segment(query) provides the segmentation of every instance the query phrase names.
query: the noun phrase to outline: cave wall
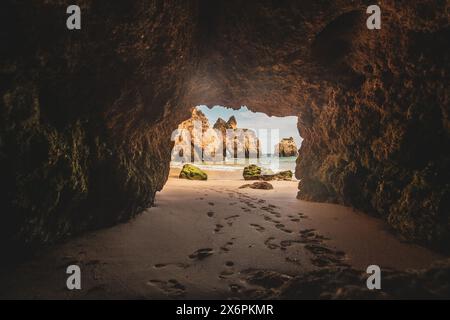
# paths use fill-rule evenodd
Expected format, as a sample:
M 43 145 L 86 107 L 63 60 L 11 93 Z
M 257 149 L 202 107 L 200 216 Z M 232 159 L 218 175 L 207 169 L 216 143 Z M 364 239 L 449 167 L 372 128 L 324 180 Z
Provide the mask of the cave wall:
M 382 1 L 382 30 L 367 31 L 365 10 L 372 1 L 279 1 L 197 0 L 77 1 L 82 10 L 82 30 L 71 32 L 65 28 L 65 1 L 5 1 L 0 3 L 0 42 L 4 44 L 0 52 L 0 133 L 1 209 L 0 243 L 39 244 L 53 241 L 86 230 L 125 221 L 152 204 L 155 192 L 163 187 L 168 175 L 171 145 L 170 134 L 196 104 L 223 105 L 237 108 L 244 104 L 253 110 L 279 116 L 298 115 L 300 135 L 305 139 L 300 150 L 296 175 L 300 179 L 299 198 L 318 201 L 331 201 L 353 206 L 382 217 L 409 239 L 434 245 L 447 243 L 450 228 L 449 145 L 450 130 L 448 94 L 448 12 L 448 1 Z
M 1 2 L 0 103 L 0 165 L 1 203 L 0 244 L 17 251 L 15 245 L 31 247 L 63 238 L 93 228 L 110 225 L 130 218 L 152 204 L 156 191 L 162 188 L 167 178 L 170 152 L 170 134 L 183 116 L 181 99 L 184 95 L 186 81 L 195 62 L 196 50 L 195 46 L 197 5 L 193 2 L 181 1 L 76 1 L 82 11 L 82 28 L 79 32 L 66 30 L 67 1 L 48 1 L 5 1 Z
M 335 202 L 345 204 L 386 219 L 391 226 L 410 240 L 441 247 L 448 247 L 450 224 L 450 189 L 449 90 L 449 1 L 384 1 L 380 3 L 382 11 L 382 30 L 368 30 L 366 26 L 366 9 L 373 1 L 259 1 L 226 1 L 208 9 L 216 22 L 210 29 L 208 49 L 189 85 L 193 100 L 200 104 L 233 106 L 248 105 L 252 110 L 280 116 L 297 115 L 299 131 L 304 140 L 299 155 L 296 176 L 300 180 L 298 197 L 306 200 Z

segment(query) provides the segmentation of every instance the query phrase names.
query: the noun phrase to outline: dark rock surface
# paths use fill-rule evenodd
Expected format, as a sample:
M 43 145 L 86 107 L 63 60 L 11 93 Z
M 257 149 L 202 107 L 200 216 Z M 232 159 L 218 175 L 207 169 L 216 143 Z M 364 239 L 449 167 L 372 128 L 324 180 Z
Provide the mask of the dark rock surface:
M 170 153 L 170 134 L 183 117 L 188 117 L 189 111 L 181 102 L 197 50 L 191 45 L 196 42 L 198 9 L 193 2 L 117 1 L 96 2 L 84 0 L 76 2 L 82 8 L 82 31 L 68 31 L 66 27 L 66 2 L 56 0 L 24 2 L 7 0 L 0 3 L 0 39 L 3 44 L 0 53 L 0 177 L 1 201 L 0 245 L 19 253 L 19 246 L 31 247 L 50 242 L 90 229 L 111 225 L 128 219 L 152 205 L 156 191 L 161 190 L 168 176 Z
M 267 182 L 263 181 L 259 181 L 251 184 L 246 184 L 239 187 L 241 189 L 245 188 L 258 189 L 269 190 L 273 189 L 273 185 Z
M 448 89 L 449 55 L 448 2 L 432 0 L 382 3 L 382 30 L 369 31 L 365 24 L 367 1 L 193 1 L 78 1 L 83 13 L 82 31 L 70 32 L 65 28 L 66 4 L 59 0 L 25 2 L 1 1 L 0 40 L 4 45 L 0 53 L 0 130 L 1 210 L 0 243 L 43 244 L 86 230 L 116 223 L 130 218 L 152 204 L 155 192 L 161 189 L 168 176 L 172 132 L 196 104 L 224 105 L 236 108 L 246 104 L 253 110 L 279 116 L 296 115 L 303 140 L 296 172 L 300 182 L 299 198 L 320 201 L 333 201 L 356 207 L 385 219 L 408 239 L 447 249 L 450 237 L 450 113 Z
M 348 268 L 336 267 L 324 268 L 320 270 L 307 273 L 289 280 L 283 285 L 277 293 L 272 294 L 271 298 L 280 299 L 450 299 L 450 260 L 445 260 L 434 265 L 427 269 L 415 270 L 409 270 L 405 272 L 390 270 L 382 270 L 382 280 L 381 284 L 382 290 L 370 290 L 366 288 L 367 273 Z
M 202 58 L 190 91 L 192 99 L 208 105 L 246 106 L 272 115 L 297 115 L 300 134 L 304 139 L 299 154 L 296 176 L 300 180 L 298 197 L 307 200 L 336 202 L 355 207 L 383 218 L 408 239 L 446 249 L 450 240 L 450 111 L 448 91 L 449 53 L 447 41 L 450 35 L 447 1 L 429 1 L 387 2 L 382 4 L 382 29 L 374 31 L 367 29 L 365 10 L 370 3 L 366 1 L 288 1 L 278 4 L 272 2 L 236 1 L 221 2 L 209 8 L 212 24 L 208 53 Z

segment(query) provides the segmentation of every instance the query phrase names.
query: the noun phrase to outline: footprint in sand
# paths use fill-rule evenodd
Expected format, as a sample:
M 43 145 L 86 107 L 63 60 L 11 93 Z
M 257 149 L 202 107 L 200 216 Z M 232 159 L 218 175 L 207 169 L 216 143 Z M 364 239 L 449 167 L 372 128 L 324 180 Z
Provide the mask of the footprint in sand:
M 227 222 L 228 226 L 232 226 L 235 221 L 238 217 L 241 217 L 238 215 L 234 215 L 230 216 L 225 218 L 225 219 Z
M 208 213 L 207 211 L 207 216 L 209 217 L 213 217 L 214 216 L 214 212 L 213 211 L 209 211 Z
M 257 224 L 250 224 L 250 226 L 254 227 L 257 231 L 261 232 L 265 230 L 265 228 Z
M 312 244 L 308 244 L 310 245 L 305 245 L 305 249 L 306 249 L 312 253 L 315 254 L 329 254 L 334 253 L 332 250 L 323 246 Z
M 211 206 L 212 206 L 216 205 L 212 202 L 209 202 L 207 203 Z
M 301 239 L 301 243 L 308 244 L 317 244 L 322 242 L 326 240 L 330 240 L 330 239 L 324 236 L 320 235 L 315 232 L 315 229 L 306 229 L 300 231 Z
M 190 259 L 197 260 L 202 260 L 209 256 L 213 254 L 213 249 L 209 248 L 203 248 L 197 250 L 189 256 Z
M 300 243 L 305 244 L 304 248 L 312 254 L 311 263 L 315 266 L 320 267 L 335 266 L 339 266 L 346 267 L 349 265 L 343 262 L 345 255 L 343 251 L 334 250 L 322 245 L 323 241 L 330 239 L 315 232 L 315 229 L 306 229 L 300 231 L 301 239 L 296 241 Z
M 230 247 L 234 245 L 234 242 L 232 242 L 236 239 L 234 238 L 231 239 L 231 240 L 226 243 L 226 244 L 221 247 L 220 248 L 222 252 L 228 252 L 230 251 Z
M 224 270 L 220 272 L 219 277 L 219 278 L 223 279 L 227 279 L 226 278 L 233 275 L 234 273 L 234 271 L 232 270 Z
M 273 215 L 279 218 L 281 217 L 281 214 L 275 211 L 274 210 L 273 208 L 266 206 L 262 206 L 264 207 L 260 207 L 260 209 L 265 211 L 272 215 Z
M 288 262 L 295 264 L 299 266 L 303 265 L 302 264 L 298 258 L 292 257 L 287 257 L 284 259 Z
M 304 214 L 300 212 L 296 214 L 298 215 L 300 219 L 309 219 L 307 218 L 309 217 Z
M 333 250 L 322 246 L 316 245 L 306 245 L 305 248 L 309 251 L 315 255 L 311 260 L 312 264 L 318 267 L 334 266 L 347 267 L 350 266 L 344 262 L 345 252 Z
M 175 298 L 184 296 L 185 295 L 186 287 L 175 279 L 169 279 L 168 281 L 156 280 L 151 280 L 146 284 L 150 285 L 155 286 L 165 293 L 167 296 Z
M 292 278 L 291 276 L 274 271 L 270 270 L 259 269 L 249 268 L 251 269 L 242 270 L 240 273 L 245 277 L 245 281 L 250 284 L 266 288 L 267 289 L 276 289 L 280 287 Z
M 264 216 L 264 220 L 269 221 L 273 223 L 274 223 L 278 224 L 280 221 L 274 219 L 269 216 L 265 215 Z
M 216 228 L 214 230 L 215 233 L 221 232 L 220 231 L 224 226 L 220 224 L 216 224 Z
M 280 230 L 287 233 L 292 233 L 292 230 L 287 229 L 284 224 L 278 223 L 280 224 L 276 224 L 275 227 Z
M 302 238 L 307 239 L 315 238 L 316 232 L 315 234 L 315 229 L 305 229 L 298 232 L 300 233 Z
M 241 290 L 242 288 L 243 287 L 237 284 L 230 284 L 229 287 L 230 291 L 234 293 L 239 293 Z
M 266 246 L 268 248 L 272 250 L 279 248 L 280 246 L 274 243 L 273 244 L 273 240 L 275 240 L 275 238 L 274 237 L 270 237 L 266 239 L 264 243 Z
M 160 264 L 155 264 L 154 267 L 155 269 L 166 268 L 164 267 L 174 266 L 176 267 L 185 269 L 189 267 L 189 264 L 183 263 L 158 263 Z
M 234 264 L 232 261 L 229 261 L 225 262 L 225 267 L 226 265 L 227 269 L 220 272 L 219 277 L 219 278 L 224 279 L 234 274 L 235 272 L 233 268 Z
M 288 247 L 289 247 L 296 243 L 300 243 L 300 241 L 296 240 L 282 240 L 280 243 L 281 246 L 285 248 Z

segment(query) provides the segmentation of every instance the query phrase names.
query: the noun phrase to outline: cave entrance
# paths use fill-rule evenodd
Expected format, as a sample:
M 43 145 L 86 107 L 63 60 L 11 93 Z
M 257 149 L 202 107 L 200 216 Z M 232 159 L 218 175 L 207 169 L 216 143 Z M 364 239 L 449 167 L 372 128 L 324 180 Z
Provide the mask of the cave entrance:
M 298 152 L 302 141 L 297 128 L 297 116 L 279 117 L 271 117 L 264 113 L 253 112 L 244 106 L 237 110 L 221 106 L 208 107 L 203 104 L 194 108 L 190 118 L 182 122 L 172 134 L 174 145 L 171 156 L 171 168 L 172 176 L 177 175 L 186 164 L 190 164 L 206 172 L 222 172 L 222 174 L 210 174 L 209 177 L 221 176 L 241 178 L 245 167 L 256 164 L 261 170 L 261 175 L 268 176 L 290 171 L 293 180 Z

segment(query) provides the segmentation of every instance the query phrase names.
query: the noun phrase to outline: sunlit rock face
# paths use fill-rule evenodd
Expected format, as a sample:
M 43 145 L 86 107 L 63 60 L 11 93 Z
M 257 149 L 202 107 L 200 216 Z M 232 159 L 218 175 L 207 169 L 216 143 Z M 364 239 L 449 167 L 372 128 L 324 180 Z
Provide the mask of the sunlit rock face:
M 172 144 L 170 140 L 172 130 L 189 115 L 195 104 L 224 105 L 236 108 L 246 104 L 251 110 L 279 116 L 298 115 L 300 133 L 304 140 L 300 150 L 296 175 L 300 180 L 299 198 L 338 202 L 359 208 L 382 217 L 409 239 L 435 245 L 448 243 L 450 203 L 450 132 L 448 84 L 449 57 L 447 42 L 449 38 L 447 1 L 382 2 L 382 30 L 367 30 L 365 20 L 368 1 L 236 1 L 78 1 L 83 13 L 82 31 L 69 33 L 65 27 L 66 4 L 56 0 L 23 4 L 6 0 L 1 5 L 0 40 L 7 45 L 0 51 L 1 93 L 0 157 L 2 214 L 0 228 L 1 242 L 36 243 L 48 242 L 88 229 L 126 220 L 152 204 L 155 192 L 161 189 L 167 178 Z
M 202 161 L 204 153 L 212 152 L 215 155 L 215 147 L 220 143 L 217 137 L 209 132 L 209 122 L 206 116 L 200 110 L 194 109 L 190 118 L 178 125 L 178 131 L 172 139 L 174 140 L 174 148 L 172 154 L 172 160 L 175 161 L 187 162 Z
M 223 161 L 227 158 L 247 158 L 251 157 L 257 158 L 260 154 L 260 144 L 255 132 L 245 128 L 239 128 L 236 119 L 232 115 L 227 122 L 219 117 L 212 127 L 211 127 L 208 119 L 201 111 L 195 108 L 192 112 L 192 117 L 178 125 L 178 131 L 171 135 L 174 142 L 171 161 L 182 162 Z
M 294 157 L 298 155 L 298 149 L 293 138 L 291 137 L 289 138 L 283 138 L 275 147 L 275 154 L 277 154 L 281 157 Z
M 223 156 L 233 158 L 258 158 L 260 155 L 260 142 L 254 131 L 246 128 L 239 128 L 236 120 L 234 116 L 232 116 L 226 121 L 219 117 L 213 126 L 213 129 L 218 131 L 222 137 Z

